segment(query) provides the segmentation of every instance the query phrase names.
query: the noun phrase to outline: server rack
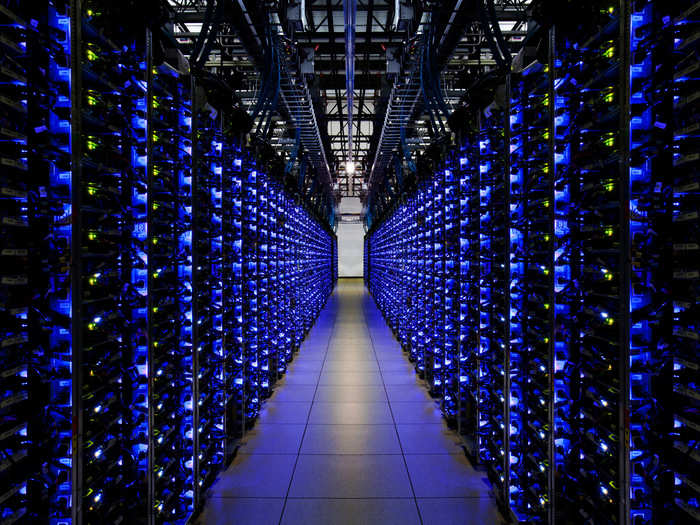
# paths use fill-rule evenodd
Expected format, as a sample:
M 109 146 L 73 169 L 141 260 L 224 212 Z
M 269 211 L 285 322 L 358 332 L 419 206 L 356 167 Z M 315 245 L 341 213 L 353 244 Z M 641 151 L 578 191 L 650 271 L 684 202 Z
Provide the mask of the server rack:
M 479 343 L 477 352 L 478 374 L 478 394 L 480 411 L 478 459 L 486 464 L 488 476 L 494 487 L 495 495 L 503 507 L 509 499 L 511 410 L 510 383 L 511 376 L 510 361 L 510 274 L 511 268 L 509 228 L 509 158 L 507 154 L 509 142 L 509 129 L 505 124 L 509 112 L 507 107 L 493 110 L 490 115 L 484 115 L 480 122 L 478 138 L 479 186 L 480 200 L 479 204 L 480 216 L 478 225 L 479 237 Z
M 0 515 L 6 522 L 62 520 L 70 519 L 73 484 L 71 461 L 73 443 L 71 426 L 74 398 L 71 371 L 74 359 L 72 302 L 69 267 L 74 236 L 71 220 L 71 152 L 73 131 L 70 98 L 71 27 L 65 2 L 51 2 L 30 11 L 25 4 L 2 2 L 0 6 L 0 157 L 0 201 L 2 205 L 0 303 L 2 339 L 0 346 L 0 442 L 3 452 L 0 465 Z M 40 470 L 44 476 L 41 480 L 32 474 Z
M 442 335 L 444 310 L 442 305 L 444 288 L 442 270 L 444 245 L 442 237 L 443 215 L 444 211 L 441 190 L 441 177 L 435 172 L 427 182 L 427 188 L 425 205 L 427 230 L 425 254 L 428 265 L 426 269 L 427 316 L 428 320 L 425 333 L 424 362 L 424 371 L 426 382 L 432 395 L 436 397 L 440 395 L 442 364 L 443 339 Z
M 698 521 L 696 465 L 697 355 L 697 153 L 697 25 L 700 3 L 692 1 L 666 5 L 642 1 L 577 5 L 576 16 L 556 23 L 547 36 L 549 56 L 503 78 L 508 106 L 475 107 L 480 122 L 463 135 L 453 158 L 445 157 L 446 167 L 457 170 L 460 178 L 460 428 L 468 448 L 486 467 L 504 512 L 514 521 L 530 523 L 688 523 Z M 391 280 L 381 277 L 377 265 L 391 255 L 381 242 L 398 207 L 368 230 L 370 290 L 382 309 L 389 304 L 379 296 L 393 294 Z M 417 240 L 408 250 L 423 249 L 428 225 L 416 219 Z M 415 293 L 430 294 L 431 280 L 423 276 Z M 474 300 L 474 282 L 478 282 L 480 299 Z M 472 204 L 479 188 L 479 206 Z
M 697 55 L 698 51 L 697 28 L 700 15 L 700 1 L 685 1 L 677 3 L 671 10 L 662 6 L 640 4 L 647 9 L 652 9 L 655 19 L 665 22 L 669 16 L 672 23 L 673 45 L 672 71 L 662 79 L 672 84 L 673 102 L 673 161 L 673 268 L 671 285 L 673 306 L 672 350 L 673 354 L 672 396 L 673 418 L 671 470 L 673 474 L 673 500 L 679 521 L 683 519 L 700 522 L 698 465 L 700 457 L 696 448 L 700 431 L 698 423 L 698 380 L 700 368 L 697 363 L 700 347 L 699 307 L 700 283 L 700 264 L 697 256 L 700 245 L 698 226 L 698 210 L 700 202 L 700 171 L 698 165 L 698 110 L 699 92 Z M 641 455 L 632 458 L 639 467 L 634 475 L 653 482 L 658 473 L 658 467 L 641 463 L 647 458 Z M 633 147 L 642 151 L 646 150 L 646 145 L 632 132 Z M 660 352 L 644 371 L 648 372 L 664 354 Z M 655 509 L 659 507 L 658 500 L 667 501 L 663 491 L 661 499 L 655 494 Z M 645 406 L 641 406 L 639 412 L 643 416 Z M 659 169 L 657 178 L 666 172 Z
M 269 304 L 270 296 L 270 252 L 271 248 L 270 237 L 270 225 L 272 212 L 270 208 L 270 186 L 269 181 L 264 172 L 260 172 L 258 179 L 258 195 L 259 199 L 258 206 L 259 213 L 258 220 L 258 270 L 259 274 L 258 281 L 258 365 L 260 377 L 259 384 L 260 391 L 259 396 L 261 400 L 267 398 L 271 393 L 271 385 L 275 382 L 277 374 L 276 354 L 270 343 L 270 324 L 271 318 Z
M 415 194 L 398 201 L 385 220 L 376 222 L 366 239 L 368 265 L 366 275 L 367 283 L 387 321 L 415 366 L 417 373 L 425 379 L 432 395 L 439 401 L 451 423 L 456 424 L 458 402 L 459 284 L 459 209 L 458 180 L 453 170 L 436 167 L 427 178 L 420 181 Z
M 199 508 L 205 491 L 214 481 L 225 462 L 225 414 L 226 400 L 224 334 L 224 278 L 223 265 L 224 261 L 223 166 L 224 155 L 222 138 L 221 119 L 200 107 L 195 109 L 193 127 L 194 142 L 193 147 L 192 214 L 194 226 L 192 235 L 193 299 L 192 317 L 193 359 L 193 420 L 198 423 L 193 430 L 194 476 L 195 485 L 194 498 L 194 507 Z
M 247 167 L 240 138 L 227 127 L 228 114 L 215 119 L 191 102 L 200 80 L 159 60 L 154 40 L 169 40 L 163 29 L 110 11 L 97 1 L 45 1 L 31 4 L 13 1 L 0 2 L 0 138 L 3 272 L 0 287 L 2 315 L 0 434 L 4 452 L 0 462 L 0 518 L 3 523 L 185 523 L 201 505 L 204 493 L 233 454 L 246 423 L 243 410 L 244 348 L 250 334 L 243 325 L 243 185 Z M 310 281 L 314 289 L 313 304 L 288 303 L 288 313 L 304 308 L 307 329 L 298 334 L 301 341 L 333 287 L 335 234 L 321 220 L 299 205 L 283 213 L 268 203 L 286 191 L 268 178 L 265 209 L 273 216 L 297 212 L 313 245 L 318 264 L 285 291 L 288 296 Z M 267 271 L 267 334 L 273 334 L 278 316 L 276 273 Z M 276 246 L 272 220 L 266 218 L 267 243 Z M 305 239 L 291 236 L 286 239 L 290 255 Z
M 243 216 L 242 220 L 243 236 L 243 259 L 244 263 L 243 274 L 243 314 L 244 330 L 247 335 L 244 345 L 244 356 L 245 370 L 244 374 L 245 386 L 245 392 L 244 401 L 246 430 L 250 422 L 254 421 L 259 411 L 261 402 L 260 395 L 261 374 L 259 363 L 259 345 L 260 339 L 259 316 L 259 280 L 260 272 L 258 230 L 259 215 L 258 198 L 258 172 L 254 163 L 244 169 L 242 186 L 243 200 Z
M 480 363 L 477 350 L 480 344 L 480 246 L 479 229 L 473 226 L 479 222 L 480 214 L 480 167 L 477 160 L 478 149 L 477 130 L 472 128 L 465 131 L 458 151 L 459 203 L 459 285 L 459 322 L 458 333 L 459 337 L 458 356 L 459 362 L 458 377 L 459 381 L 457 427 L 457 431 L 464 438 L 467 452 L 472 459 L 476 459 L 478 455 L 480 437 L 480 429 L 489 423 L 485 418 L 482 423 L 483 413 L 480 409 L 481 397 L 479 389 L 480 374 L 479 369 Z
M 626 3 L 596 10 L 587 19 L 591 25 L 582 27 L 576 36 L 558 39 L 554 43 L 554 69 L 557 79 L 555 96 L 562 97 L 566 105 L 558 108 L 562 115 L 570 115 L 567 136 L 555 146 L 569 149 L 569 163 L 557 166 L 579 204 L 570 216 L 574 233 L 571 238 L 575 279 L 571 279 L 572 289 L 567 291 L 574 299 L 575 361 L 560 363 L 564 368 L 578 362 L 578 370 L 571 384 L 576 415 L 563 414 L 562 420 L 573 419 L 573 440 L 569 445 L 573 450 L 581 449 L 580 455 L 559 448 L 564 454 L 562 486 L 577 484 L 584 487 L 591 496 L 574 501 L 570 494 L 561 492 L 555 513 L 574 513 L 584 520 L 608 520 L 623 523 L 628 519 L 628 483 L 627 461 L 628 455 L 627 400 L 629 308 L 628 283 L 629 238 L 625 226 L 629 201 L 627 189 L 625 123 L 627 119 L 625 41 Z M 562 292 L 565 308 L 572 302 Z
M 553 423 L 551 390 L 553 341 L 550 335 L 553 329 L 553 239 L 554 235 L 553 192 L 551 173 L 551 129 L 550 124 L 551 85 L 548 65 L 536 63 L 511 78 L 509 127 L 510 203 L 510 390 L 510 508 L 522 522 L 546 522 L 551 490 L 551 428 Z
M 225 398 L 224 403 L 224 464 L 228 464 L 233 457 L 237 441 L 242 437 L 245 431 L 245 357 L 244 350 L 246 335 L 244 323 L 243 276 L 244 264 L 243 253 L 243 201 L 242 184 L 243 154 L 239 137 L 235 136 L 230 129 L 223 129 L 222 163 L 222 279 L 223 283 L 222 298 L 223 310 L 222 314 L 224 385 Z
M 194 454 L 194 352 L 193 329 L 199 319 L 193 319 L 193 297 L 192 220 L 192 128 L 191 81 L 189 77 L 165 63 L 159 65 L 149 62 L 149 160 L 147 165 L 149 174 L 148 283 L 148 307 L 149 375 L 151 386 L 149 390 L 149 444 L 150 458 L 149 473 L 151 485 L 149 507 L 155 511 L 151 518 L 153 522 L 181 521 L 187 518 L 194 508 L 194 463 L 192 459 Z M 148 34 L 151 50 L 153 34 Z
M 456 426 L 458 417 L 460 368 L 459 344 L 460 314 L 459 266 L 460 268 L 459 237 L 460 225 L 459 208 L 460 210 L 459 178 L 454 169 L 443 169 L 442 173 L 444 177 L 442 187 L 444 203 L 444 281 L 443 285 L 444 331 L 444 354 L 442 378 L 443 385 L 442 410 L 450 424 Z M 454 165 L 454 158 L 450 158 L 447 165 Z
M 144 278 L 151 255 L 144 227 L 147 214 L 145 204 L 152 191 L 149 176 L 143 162 L 150 144 L 146 129 L 147 93 L 144 89 L 147 79 L 145 30 L 138 35 L 129 30 L 119 34 L 108 31 L 108 14 L 91 3 L 73 2 L 70 7 L 71 21 L 73 139 L 72 180 L 73 251 L 71 262 L 74 360 L 72 374 L 74 397 L 73 469 L 72 520 L 77 523 L 107 519 L 115 522 L 133 520 L 144 514 L 148 503 L 148 479 L 150 463 L 146 453 L 150 437 L 148 391 L 147 368 L 153 362 L 147 344 L 147 304 L 144 294 L 149 281 Z

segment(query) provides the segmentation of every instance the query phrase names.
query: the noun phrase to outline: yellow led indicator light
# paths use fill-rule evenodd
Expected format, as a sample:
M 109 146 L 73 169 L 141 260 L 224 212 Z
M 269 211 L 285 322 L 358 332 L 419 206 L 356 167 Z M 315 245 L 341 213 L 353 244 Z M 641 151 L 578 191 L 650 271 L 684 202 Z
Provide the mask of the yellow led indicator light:
M 608 43 L 608 47 L 604 50 L 603 55 L 604 57 L 609 59 L 614 57 L 616 52 L 616 49 L 614 41 L 609 41 Z

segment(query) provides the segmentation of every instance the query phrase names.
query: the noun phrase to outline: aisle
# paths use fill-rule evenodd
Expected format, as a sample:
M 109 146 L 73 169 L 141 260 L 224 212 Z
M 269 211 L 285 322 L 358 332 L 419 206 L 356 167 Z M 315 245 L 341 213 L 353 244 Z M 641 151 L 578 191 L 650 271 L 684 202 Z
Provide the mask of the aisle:
M 495 524 L 500 522 L 484 474 L 471 468 L 454 434 L 445 427 L 437 407 L 420 384 L 359 278 L 341 280 L 287 375 L 267 404 L 254 430 L 247 436 L 235 460 L 211 491 L 211 496 L 199 523 L 249 525 L 336 525 Z

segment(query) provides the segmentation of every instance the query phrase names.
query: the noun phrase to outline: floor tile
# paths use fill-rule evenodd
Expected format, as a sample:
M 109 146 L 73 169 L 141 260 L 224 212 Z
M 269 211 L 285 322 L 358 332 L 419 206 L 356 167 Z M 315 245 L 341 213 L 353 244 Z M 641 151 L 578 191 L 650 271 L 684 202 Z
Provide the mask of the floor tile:
M 227 470 L 220 477 L 211 490 L 212 497 L 239 498 L 237 497 L 285 497 L 297 458 L 296 454 L 285 455 L 257 454 L 250 455 L 242 454 L 237 456 Z
M 372 340 L 374 348 L 377 351 L 389 350 L 393 352 L 396 351 L 400 352 L 401 345 L 397 340 L 392 337 L 377 337 L 375 333 L 372 336 Z
M 315 425 L 309 424 L 306 430 L 301 448 L 301 454 L 402 454 L 395 428 L 393 424 L 381 425 L 353 425 L 349 424 L 337 425 Z
M 322 359 L 316 360 L 307 360 L 299 357 L 300 361 L 294 362 L 290 371 L 295 373 L 300 372 L 320 372 L 324 365 L 324 361 Z
M 380 370 L 376 360 L 372 361 L 369 360 L 365 361 L 353 361 L 351 367 L 348 362 L 340 361 L 337 360 L 326 362 L 323 368 L 323 371 L 335 372 L 348 370 L 357 371 Z
M 253 430 L 248 433 L 244 438 L 238 451 L 239 454 L 293 454 L 298 453 L 306 425 L 304 424 L 256 424 Z
M 407 499 L 291 499 L 287 501 L 281 525 L 306 525 L 313 524 L 336 525 L 420 525 L 415 502 L 411 497 Z
M 387 372 L 396 371 L 409 373 L 413 372 L 413 375 L 415 375 L 413 368 L 408 363 L 406 359 L 400 356 L 384 357 L 378 356 L 377 360 L 381 369 Z
M 397 424 L 424 423 L 438 423 L 442 421 L 442 415 L 436 403 L 432 401 L 421 401 L 419 402 L 391 402 L 391 409 L 393 416 Z
M 383 383 L 388 386 L 395 385 L 401 385 L 414 386 L 418 388 L 422 388 L 422 384 L 415 374 L 411 372 L 397 371 L 383 371 L 382 374 Z
M 308 340 L 301 345 L 299 350 L 300 354 L 305 354 L 311 351 L 316 351 L 325 352 L 328 346 L 328 343 L 333 341 L 335 339 L 329 334 L 322 335 L 316 334 L 310 334 Z
M 285 375 L 279 387 L 283 386 L 310 385 L 317 385 L 320 375 L 320 371 L 291 371 Z
M 462 442 L 455 432 L 447 428 L 444 423 L 437 423 L 435 424 L 398 424 L 397 428 L 403 451 L 407 454 L 464 454 L 464 450 Z
M 309 424 L 393 424 L 393 419 L 390 411 L 388 401 L 376 403 L 323 403 L 315 402 L 311 409 L 311 413 L 309 417 Z
M 393 356 L 398 358 L 402 358 L 406 355 L 400 346 L 398 342 L 394 342 L 390 343 L 386 342 L 378 342 L 375 340 L 373 340 L 373 349 L 378 355 L 387 356 L 385 357 Z
M 288 497 L 315 498 L 410 498 L 412 494 L 403 457 L 399 455 L 300 455 Z
M 395 361 L 379 361 L 379 367 L 381 368 L 382 372 L 387 371 L 392 371 L 407 372 L 415 373 L 412 365 L 407 361 Z
M 433 498 L 429 499 L 419 498 L 418 503 L 424 525 L 501 525 L 504 521 L 493 500 L 486 498 Z
M 353 371 L 337 372 L 330 372 L 324 371 L 320 376 L 318 383 L 319 385 L 358 386 L 383 385 L 384 383 L 381 376 L 378 371 L 373 371 L 357 372 Z
M 206 503 L 203 512 L 195 521 L 195 525 L 278 525 L 284 505 L 284 498 L 210 498 Z
M 384 386 L 372 385 L 374 386 L 339 386 L 319 385 L 313 402 L 381 402 L 386 401 L 387 398 Z
M 369 333 L 363 328 L 358 328 L 345 332 L 343 329 L 336 331 L 331 340 L 331 344 L 342 346 L 345 345 L 353 347 L 358 346 L 358 342 L 364 345 L 371 344 L 372 339 Z
M 316 389 L 316 385 L 293 385 L 289 388 L 281 388 L 277 390 L 270 399 L 271 402 L 281 403 L 290 402 L 301 402 L 313 400 Z
M 297 357 L 298 360 L 304 361 L 308 360 L 313 361 L 324 361 L 327 350 L 326 345 L 322 348 L 318 349 L 314 348 L 310 349 L 302 349 Z
M 465 456 L 453 455 L 440 455 L 436 454 L 418 455 L 406 454 L 405 458 L 416 497 L 489 497 L 489 487 L 485 473 L 476 471 Z
M 297 402 L 277 403 L 268 401 L 265 404 L 259 416 L 259 424 L 271 425 L 274 424 L 306 424 L 311 407 L 311 402 Z
M 337 361 L 348 362 L 358 362 L 365 361 L 376 362 L 376 358 L 372 352 L 367 350 L 358 351 L 350 350 L 329 350 L 329 351 L 326 357 L 326 363 Z
M 410 385 L 387 385 L 386 389 L 390 403 L 397 402 L 415 402 L 428 401 L 431 399 L 428 393 L 422 386 L 418 387 Z
M 329 341 L 329 349 L 339 348 L 340 349 L 353 349 L 357 350 L 362 349 L 372 349 L 372 339 L 368 334 L 358 330 L 353 330 L 354 334 L 347 336 L 342 336 L 336 333 Z

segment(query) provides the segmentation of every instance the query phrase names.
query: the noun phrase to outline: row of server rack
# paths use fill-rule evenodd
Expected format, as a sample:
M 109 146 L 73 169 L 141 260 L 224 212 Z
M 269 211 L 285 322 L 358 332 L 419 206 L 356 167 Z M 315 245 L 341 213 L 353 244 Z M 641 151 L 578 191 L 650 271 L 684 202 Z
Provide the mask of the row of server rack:
M 471 128 L 435 162 L 433 168 L 366 233 L 365 280 L 374 299 L 448 419 L 460 431 L 469 455 L 486 469 L 502 509 L 513 522 L 611 524 L 700 523 L 700 394 L 697 387 L 700 364 L 700 59 L 700 2 L 687 0 L 661 2 L 638 0 L 618 2 L 586 2 L 564 28 L 555 25 L 548 31 L 548 57 L 503 76 L 504 103 L 475 108 Z
M 154 28 L 130 19 L 135 13 L 106 12 L 101 1 L 0 1 L 0 167 L 1 237 L 0 276 L 0 524 L 185 523 L 201 506 L 203 495 L 235 453 L 237 441 L 250 426 L 335 286 L 336 237 L 328 225 L 263 168 L 226 123 L 225 114 L 196 101 L 207 93 L 196 77 L 164 61 L 164 27 Z

